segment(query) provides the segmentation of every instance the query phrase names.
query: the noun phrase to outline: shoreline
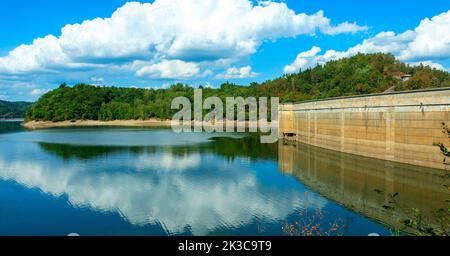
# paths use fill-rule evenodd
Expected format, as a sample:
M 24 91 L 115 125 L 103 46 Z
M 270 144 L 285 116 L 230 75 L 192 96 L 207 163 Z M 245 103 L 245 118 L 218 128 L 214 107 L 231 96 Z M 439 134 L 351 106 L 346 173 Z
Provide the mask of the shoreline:
M 86 120 L 66 121 L 57 122 L 47 121 L 31 121 L 22 123 L 22 126 L 28 129 L 44 129 L 48 128 L 69 127 L 82 127 L 80 126 L 89 127 L 103 126 L 134 127 L 171 127 L 171 120 L 163 120 L 151 119 L 149 120 L 120 120 L 108 121 Z
M 33 130 L 40 129 L 54 128 L 71 127 L 99 127 L 103 126 L 120 127 L 172 127 L 171 120 L 148 119 L 150 120 L 119 120 L 109 121 L 87 120 L 65 121 L 58 122 L 46 121 L 35 121 L 23 122 L 22 125 L 25 128 Z M 243 125 L 247 128 L 252 127 L 258 127 L 258 122 L 250 121 L 245 121 Z M 192 127 L 206 125 L 202 122 L 192 121 Z M 239 122 L 233 120 L 233 126 L 237 126 Z M 226 124 L 230 122 L 223 122 L 224 128 L 225 129 Z M 271 125 L 270 121 L 267 125 Z

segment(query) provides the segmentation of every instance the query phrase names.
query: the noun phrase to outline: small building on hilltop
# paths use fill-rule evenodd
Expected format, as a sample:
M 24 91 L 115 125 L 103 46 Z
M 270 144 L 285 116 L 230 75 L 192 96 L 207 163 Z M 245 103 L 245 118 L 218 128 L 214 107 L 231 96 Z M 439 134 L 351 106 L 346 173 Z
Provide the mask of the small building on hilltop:
M 393 74 L 393 77 L 402 81 L 405 82 L 411 79 L 412 77 L 412 75 L 411 74 L 407 74 L 400 72 L 398 72 Z

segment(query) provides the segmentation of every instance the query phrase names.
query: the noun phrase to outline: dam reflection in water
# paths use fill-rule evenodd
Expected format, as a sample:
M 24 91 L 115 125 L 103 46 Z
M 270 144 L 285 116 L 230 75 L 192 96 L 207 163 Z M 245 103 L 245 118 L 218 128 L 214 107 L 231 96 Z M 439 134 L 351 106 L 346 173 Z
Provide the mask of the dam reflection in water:
M 63 235 L 74 232 L 84 235 L 161 235 L 172 234 L 195 235 L 283 235 L 282 225 L 298 221 L 300 212 L 319 209 L 326 213 L 323 222 L 330 223 L 338 218 L 351 220 L 345 235 L 366 235 L 373 232 L 389 235 L 389 230 L 384 226 L 364 216 L 368 216 L 393 226 L 397 225 L 411 207 L 430 209 L 441 205 L 448 193 L 441 185 L 438 171 L 392 163 L 349 155 L 300 144 L 292 145 L 277 144 L 263 145 L 253 136 L 217 134 L 184 134 L 182 140 L 167 129 L 135 129 L 112 128 L 58 129 L 28 132 L 8 127 L 7 133 L 0 133 L 0 235 Z M 395 206 L 389 203 L 389 194 L 397 193 Z
M 440 209 L 447 209 L 448 205 L 447 201 L 450 196 L 450 190 L 445 186 L 448 181 L 445 177 L 446 171 L 442 170 L 426 168 L 347 154 L 299 143 L 287 145 L 280 143 L 279 150 L 279 167 L 281 172 L 294 176 L 301 182 L 320 194 L 349 208 L 397 229 L 405 228 L 403 221 L 412 217 L 412 208 L 421 210 L 424 220 L 435 225 L 439 225 L 439 220 L 436 216 L 436 212 Z

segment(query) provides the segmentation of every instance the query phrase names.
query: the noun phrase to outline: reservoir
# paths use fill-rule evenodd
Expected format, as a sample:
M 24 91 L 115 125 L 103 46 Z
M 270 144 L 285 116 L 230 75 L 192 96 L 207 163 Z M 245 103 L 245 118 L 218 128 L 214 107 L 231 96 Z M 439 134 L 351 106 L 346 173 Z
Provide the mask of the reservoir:
M 366 236 L 371 233 L 386 235 L 398 234 L 404 220 L 410 218 L 410 209 L 421 209 L 424 217 L 431 223 L 437 222 L 433 217 L 433 211 L 444 207 L 450 191 L 444 185 L 444 170 L 419 167 L 347 154 L 298 143 L 260 144 L 256 135 L 242 134 L 175 133 L 165 128 L 63 128 L 32 131 L 23 130 L 19 122 L 0 122 L 0 235 L 51 235 L 64 236 L 71 233 L 83 235 L 325 235 L 357 235 Z

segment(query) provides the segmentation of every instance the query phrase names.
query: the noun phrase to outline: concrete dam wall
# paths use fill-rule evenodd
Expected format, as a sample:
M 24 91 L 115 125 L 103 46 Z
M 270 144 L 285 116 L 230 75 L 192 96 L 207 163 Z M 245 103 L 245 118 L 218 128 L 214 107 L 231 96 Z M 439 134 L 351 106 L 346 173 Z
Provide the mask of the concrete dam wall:
M 288 135 L 296 140 L 307 144 L 338 151 L 380 159 L 440 169 L 444 168 L 442 155 L 438 147 L 432 144 L 440 142 L 448 145 L 449 139 L 442 131 L 442 122 L 450 124 L 450 88 L 437 89 L 347 97 L 306 102 L 295 104 L 284 104 L 280 106 L 280 137 Z

